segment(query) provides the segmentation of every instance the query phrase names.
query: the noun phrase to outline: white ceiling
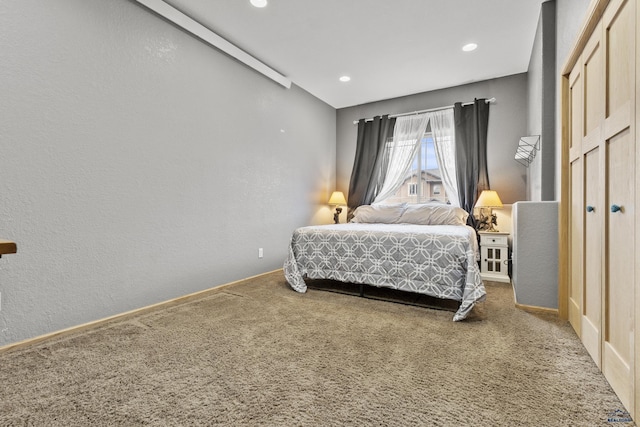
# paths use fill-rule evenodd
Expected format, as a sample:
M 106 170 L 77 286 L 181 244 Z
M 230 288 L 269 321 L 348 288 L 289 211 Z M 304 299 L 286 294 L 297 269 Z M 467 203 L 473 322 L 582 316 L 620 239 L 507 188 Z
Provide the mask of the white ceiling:
M 246 0 L 165 0 L 171 5 L 287 77 L 294 83 L 335 108 L 340 108 L 519 73 L 527 71 L 537 25 L 541 0 L 270 0 L 266 8 L 255 8 Z M 469 42 L 478 43 L 478 49 L 469 53 L 463 52 L 460 47 Z M 337 79 L 344 74 L 352 77 L 351 82 L 343 83 Z

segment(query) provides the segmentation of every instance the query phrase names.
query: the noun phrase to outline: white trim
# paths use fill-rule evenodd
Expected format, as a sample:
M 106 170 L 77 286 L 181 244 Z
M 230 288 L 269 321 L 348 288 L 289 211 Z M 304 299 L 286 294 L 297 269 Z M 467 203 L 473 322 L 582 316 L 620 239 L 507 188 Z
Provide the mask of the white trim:
M 161 0 L 134 0 L 137 2 L 191 34 L 234 58 L 257 71 L 288 89 L 291 87 L 291 80 L 276 71 L 218 35 L 198 22 Z

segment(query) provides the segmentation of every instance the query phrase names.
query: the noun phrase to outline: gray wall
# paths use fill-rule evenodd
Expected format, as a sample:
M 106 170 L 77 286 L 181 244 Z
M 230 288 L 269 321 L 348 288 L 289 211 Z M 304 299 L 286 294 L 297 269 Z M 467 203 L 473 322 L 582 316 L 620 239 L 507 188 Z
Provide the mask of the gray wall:
M 576 40 L 579 31 L 585 19 L 590 0 L 556 0 L 543 3 L 529 66 L 528 73 L 529 80 L 527 109 L 528 113 L 527 130 L 528 134 L 543 134 L 542 150 L 527 171 L 527 200 L 559 200 L 560 194 L 562 124 L 561 111 L 561 70 Z
M 336 182 L 338 189 L 347 193 L 355 152 L 357 128 L 352 121 L 384 114 L 396 114 L 451 105 L 457 102 L 467 102 L 477 98 L 496 98 L 496 102 L 491 105 L 490 110 L 488 134 L 488 169 L 491 187 L 498 192 L 503 203 L 507 204 L 526 199 L 526 169 L 514 160 L 518 139 L 526 133 L 527 81 L 526 73 L 511 76 L 483 81 L 441 90 L 428 92 L 341 109 L 337 113 L 337 128 L 336 132 L 337 144 Z
M 513 204 L 512 208 L 513 230 L 513 250 L 512 257 L 513 263 L 512 280 L 516 303 L 532 306 L 558 309 L 558 247 L 557 243 L 559 207 L 557 201 L 526 201 Z
M 561 69 L 574 44 L 585 17 L 590 0 L 555 0 L 555 17 L 550 16 L 553 3 L 545 2 L 542 7 L 535 41 L 529 65 L 528 130 L 531 134 L 540 132 L 543 136 L 542 149 L 528 170 L 529 174 L 528 191 L 532 200 L 560 200 L 562 123 L 561 112 Z M 518 235 L 514 242 L 514 273 L 513 278 L 517 301 L 521 304 L 557 308 L 557 268 L 553 261 L 557 261 L 557 224 L 553 225 L 552 220 L 557 218 L 557 207 L 551 201 L 540 203 L 525 203 L 514 205 L 513 221 L 520 223 L 513 228 L 516 235 L 518 227 L 526 236 Z M 554 34 L 554 50 L 547 48 L 551 43 L 548 39 L 550 34 Z M 545 214 L 536 211 L 536 207 L 552 209 Z M 548 149 L 552 133 L 555 139 L 553 150 Z M 547 228 L 552 228 L 551 232 L 538 230 L 540 224 Z M 549 119 L 549 113 L 552 109 L 556 120 Z M 522 249 L 515 255 L 517 244 Z M 520 211 L 526 215 L 518 215 L 519 207 L 524 208 Z M 554 29 L 548 24 L 554 21 Z M 549 159 L 553 151 L 553 162 Z M 546 217 L 548 222 L 539 220 Z M 548 178 L 553 176 L 553 184 Z M 540 264 L 546 264 L 544 268 L 540 268 Z
M 555 200 L 555 185 L 556 141 L 555 124 L 556 114 L 556 55 L 556 5 L 555 0 L 551 0 L 542 4 L 528 71 L 528 108 L 527 135 L 540 135 L 540 148 L 527 170 L 527 199 L 535 201 Z
M 555 175 L 557 178 L 555 183 L 557 199 L 560 199 L 561 173 L 561 153 L 562 129 L 561 106 L 561 71 L 576 41 L 579 32 L 585 20 L 589 4 L 592 0 L 557 0 L 556 9 L 556 120 L 556 151 L 556 156 Z
M 167 23 L 130 0 L 2 0 L 0 10 L 0 237 L 17 241 L 18 253 L 0 258 L 0 346 L 282 267 L 292 229 L 298 226 L 332 220 L 326 201 L 335 184 L 335 109 L 296 87 L 287 90 Z M 264 259 L 258 259 L 258 247 L 264 248 Z

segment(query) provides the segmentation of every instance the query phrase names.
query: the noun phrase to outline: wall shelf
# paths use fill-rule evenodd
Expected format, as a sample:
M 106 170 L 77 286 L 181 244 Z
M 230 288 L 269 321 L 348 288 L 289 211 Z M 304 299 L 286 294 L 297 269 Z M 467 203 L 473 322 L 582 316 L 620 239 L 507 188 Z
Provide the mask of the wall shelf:
M 540 135 L 534 135 L 530 136 L 524 136 L 520 138 L 516 151 L 515 156 L 515 160 L 526 167 L 528 167 L 535 157 L 536 152 L 540 150 Z
M 3 239 L 0 239 L 0 257 L 2 257 L 2 255 L 9 254 L 17 253 L 17 246 L 15 242 Z

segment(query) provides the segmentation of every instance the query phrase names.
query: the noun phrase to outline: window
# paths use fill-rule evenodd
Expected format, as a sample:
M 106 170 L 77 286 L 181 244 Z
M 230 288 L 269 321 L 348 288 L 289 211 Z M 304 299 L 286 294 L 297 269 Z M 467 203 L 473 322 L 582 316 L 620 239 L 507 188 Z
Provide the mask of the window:
M 432 134 L 429 132 L 424 135 L 421 141 L 419 149 L 406 176 L 403 184 L 393 196 L 386 199 L 383 203 L 387 204 L 400 203 L 404 202 L 409 203 L 423 203 L 433 200 L 449 203 L 442 181 L 441 174 L 436 155 Z M 390 138 L 389 143 L 394 139 Z

